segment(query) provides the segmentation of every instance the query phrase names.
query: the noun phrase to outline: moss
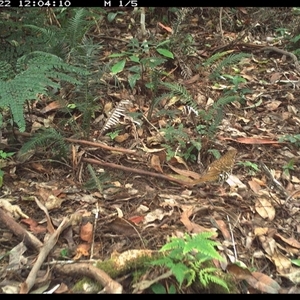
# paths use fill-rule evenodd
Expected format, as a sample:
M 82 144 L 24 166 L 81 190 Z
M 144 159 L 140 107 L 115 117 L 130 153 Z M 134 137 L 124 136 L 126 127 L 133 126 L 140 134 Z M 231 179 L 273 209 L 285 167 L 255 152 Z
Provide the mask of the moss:
M 95 293 L 101 290 L 102 290 L 103 287 L 96 282 L 91 279 L 87 277 L 84 277 L 80 280 L 73 286 L 72 291 L 75 293 L 81 292 L 90 293 Z

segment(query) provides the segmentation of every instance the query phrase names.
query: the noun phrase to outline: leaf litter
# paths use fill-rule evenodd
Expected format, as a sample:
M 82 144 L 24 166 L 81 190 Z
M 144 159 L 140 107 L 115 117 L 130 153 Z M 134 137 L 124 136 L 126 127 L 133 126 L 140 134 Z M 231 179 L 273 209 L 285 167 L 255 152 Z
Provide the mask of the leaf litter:
M 202 175 L 200 161 L 207 168 L 216 158 L 205 150 L 205 138 L 197 161 L 188 162 L 174 150 L 172 157 L 166 158 L 168 142 L 159 129 L 170 121 L 165 117 L 149 121 L 147 128 L 137 128 L 138 124 L 123 117 L 124 109 L 104 128 L 108 131 L 120 123 L 128 132 L 120 132 L 112 143 L 103 135 L 102 146 L 77 142 L 80 147 L 73 147 L 71 163 L 55 166 L 35 160 L 41 154 L 33 153 L 15 165 L 6 166 L 9 171 L 4 183 L 4 195 L 0 200 L 0 220 L 1 228 L 13 232 L 14 237 L 3 231 L 1 242 L 2 269 L 0 286 L 3 293 L 20 292 L 28 294 L 45 275 L 38 272 L 45 263 L 52 260 L 62 264 L 56 271 L 62 284 L 74 273 L 91 276 L 111 293 L 124 290 L 118 282 L 86 264 L 79 265 L 81 261 L 106 260 L 113 258 L 115 262 L 132 260 L 136 263 L 136 257 L 152 255 L 173 236 L 183 236 L 185 232 L 196 233 L 213 230 L 214 236 L 221 244 L 218 251 L 231 262 L 223 267 L 236 278 L 237 283 L 242 293 L 242 281 L 246 281 L 252 289 L 248 288 L 249 293 L 261 292 L 265 293 L 298 292 L 293 286 L 299 284 L 299 268 L 291 263 L 299 257 L 299 190 L 300 175 L 298 169 L 300 153 L 295 140 L 288 136 L 298 133 L 299 124 L 297 99 L 299 98 L 298 75 L 293 66 L 278 53 L 257 52 L 256 41 L 253 37 L 248 44 L 233 43 L 228 50 L 248 49 L 254 57 L 243 59 L 241 77 L 246 81 L 240 86 L 254 91 L 244 95 L 244 104 L 234 102 L 225 107 L 223 120 L 219 125 L 216 141 L 208 146 L 224 154 L 231 145 L 238 151 L 232 171 L 224 181 L 189 185 Z M 196 74 L 184 83 L 206 110 L 215 105 L 222 92 L 235 87 L 224 80 L 219 86 L 208 86 L 205 71 L 200 69 L 200 76 Z M 103 192 L 99 189 L 90 193 L 83 186 L 87 177 L 83 172 L 84 157 L 102 159 L 107 162 L 106 166 L 94 166 L 98 175 L 104 174 Z M 136 91 L 132 93 L 121 89 L 107 92 L 108 97 L 119 100 L 130 99 L 132 112 L 141 110 L 146 119 L 148 95 Z M 42 108 L 37 107 L 32 130 L 56 122 L 56 114 L 62 103 L 53 99 Z M 131 35 L 116 24 L 107 28 L 106 35 L 127 41 Z M 126 50 L 126 43 L 115 40 L 114 45 L 107 43 L 106 55 L 101 60 L 109 60 L 109 55 L 116 46 L 121 50 Z M 114 169 L 109 163 L 121 164 L 136 170 L 142 169 L 149 170 L 147 174 Z M 254 164 L 265 163 L 270 169 L 269 173 L 260 168 L 255 172 L 237 162 Z M 182 116 L 174 121 L 185 125 L 190 136 L 194 134 L 190 127 L 194 119 Z M 149 281 L 142 281 L 134 286 L 141 293 L 157 281 L 154 277 Z M 99 116 L 98 122 L 115 107 L 111 100 L 104 104 L 103 114 Z M 171 109 L 178 106 L 179 96 L 165 101 L 165 108 Z M 119 22 L 125 24 L 131 19 L 128 11 L 120 16 Z M 102 134 L 96 121 L 93 128 L 95 139 Z M 19 272 L 27 265 L 32 268 L 27 277 Z M 203 36 L 213 44 L 213 34 L 208 30 Z M 159 23 L 160 28 L 171 34 L 172 28 Z M 171 274 L 162 272 L 157 278 L 166 280 Z M 228 30 L 226 38 L 237 38 L 237 34 Z M 247 8 L 240 8 L 244 19 L 248 19 Z M 62 287 L 63 293 L 71 292 L 71 285 Z M 64 266 L 62 262 L 75 261 L 73 266 Z M 132 291 L 124 279 L 125 292 Z M 49 273 L 49 281 L 53 286 L 54 275 Z M 178 74 L 174 73 L 174 80 L 182 80 Z M 150 176 L 159 172 L 163 177 Z M 206 56 L 210 57 L 209 49 L 205 49 Z M 9 257 L 5 262 L 6 252 L 10 252 Z M 294 163 L 289 167 L 288 163 L 292 159 Z M 12 279 L 4 278 L 9 274 Z

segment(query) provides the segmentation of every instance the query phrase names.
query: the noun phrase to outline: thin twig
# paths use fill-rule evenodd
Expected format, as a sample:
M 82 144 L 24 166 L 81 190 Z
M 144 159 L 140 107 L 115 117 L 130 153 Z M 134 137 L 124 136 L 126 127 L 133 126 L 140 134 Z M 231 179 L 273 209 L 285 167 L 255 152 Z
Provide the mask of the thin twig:
M 230 220 L 228 215 L 227 214 L 227 218 L 229 226 L 230 233 L 233 247 L 235 259 L 237 262 L 237 253 L 236 248 L 235 244 L 236 245 L 232 229 Z
M 222 43 L 225 44 L 224 36 L 222 28 L 222 19 L 223 7 L 220 8 L 219 17 L 219 23 L 221 35 Z

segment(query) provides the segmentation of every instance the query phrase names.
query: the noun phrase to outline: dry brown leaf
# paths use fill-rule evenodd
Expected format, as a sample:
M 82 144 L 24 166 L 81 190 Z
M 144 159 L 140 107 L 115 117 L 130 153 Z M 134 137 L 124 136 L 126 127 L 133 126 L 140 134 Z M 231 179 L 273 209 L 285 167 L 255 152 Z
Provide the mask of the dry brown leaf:
M 179 156 L 176 155 L 174 156 L 169 160 L 169 164 L 172 165 L 177 163 L 180 164 L 184 165 L 187 170 L 189 169 L 188 165 L 186 163 L 183 158 L 182 158 Z
M 286 245 L 288 246 L 285 246 L 283 250 L 287 253 L 294 256 L 299 255 L 299 249 L 293 247 Z
M 272 257 L 277 250 L 277 246 L 275 240 L 271 237 L 269 237 L 261 235 L 258 237 L 261 243 L 263 248 L 270 257 Z
M 220 136 L 217 138 L 224 140 L 231 140 L 239 143 L 246 144 L 254 144 L 252 145 L 259 144 L 257 145 L 264 144 L 272 144 L 277 145 L 275 144 L 281 145 L 279 144 L 283 144 L 286 142 L 280 142 L 277 140 L 266 139 L 260 138 L 255 138 L 245 137 L 247 138 L 241 137 L 234 138 L 224 137 L 220 137 Z
M 64 200 L 60 198 L 53 195 L 50 195 L 44 205 L 45 205 L 45 206 L 49 211 L 55 209 L 60 208 L 63 201 Z
M 254 193 L 258 194 L 261 189 L 261 187 L 259 183 L 255 180 L 251 179 L 253 180 L 248 181 L 248 183 L 251 189 Z
M 62 282 L 59 286 L 54 292 L 54 294 L 63 294 L 72 293 L 72 292 L 65 283 Z
M 231 241 L 231 237 L 229 231 L 228 231 L 226 223 L 222 220 L 218 219 L 219 220 L 213 219 L 214 224 L 212 225 L 217 224 L 218 228 L 221 232 L 224 238 L 225 239 L 229 241 Z
M 84 195 L 80 198 L 80 202 L 83 203 L 93 204 L 97 202 L 97 199 L 90 194 L 86 194 Z
M 80 231 L 80 238 L 84 241 L 90 243 L 92 242 L 93 230 L 93 225 L 90 222 L 86 223 L 87 224 L 81 226 Z
M 239 280 L 246 280 L 252 276 L 251 272 L 246 268 L 243 268 L 235 263 L 231 263 L 233 264 L 228 264 L 227 269 L 227 270 L 230 274 L 234 275 L 235 278 Z
M 279 274 L 279 276 L 287 278 L 296 285 L 300 284 L 300 269 L 298 268 L 292 268 L 291 272 L 289 273 L 283 274 Z
M 25 225 L 29 225 L 30 231 L 35 234 L 44 233 L 47 231 L 46 227 L 38 224 L 36 221 L 30 218 L 26 218 L 28 219 L 23 219 L 22 218 L 21 223 L 27 224 Z
M 88 255 L 89 257 L 90 244 L 85 243 L 83 244 L 78 245 L 78 247 L 77 247 L 75 256 L 73 258 L 74 260 L 78 260 L 79 259 L 83 256 L 87 257 Z
M 279 234 L 277 233 L 273 236 L 278 238 L 280 239 L 289 245 L 295 248 L 300 249 L 300 243 L 296 240 L 293 238 L 285 238 Z
M 270 83 L 272 83 L 272 84 L 279 80 L 280 79 L 282 75 L 278 72 L 276 72 L 272 74 L 270 79 Z
M 167 165 L 175 172 L 180 175 L 185 176 L 180 178 L 181 179 L 188 182 L 192 180 L 190 179 L 198 179 L 202 176 L 201 175 L 195 172 L 189 170 L 185 170 L 175 167 L 170 164 Z
M 277 110 L 277 109 L 282 103 L 281 101 L 277 100 L 272 100 L 272 101 L 265 105 L 266 109 L 270 110 L 271 111 Z
M 113 103 L 111 102 L 106 102 L 104 106 L 103 111 L 106 115 L 113 109 Z
M 248 13 L 245 7 L 238 7 L 236 8 L 244 14 L 247 15 Z
M 198 233 L 205 232 L 210 231 L 208 232 L 213 232 L 216 230 L 212 229 L 208 229 L 200 225 L 190 221 L 189 217 L 193 214 L 193 207 L 189 208 L 191 209 L 184 210 L 182 214 L 181 215 L 180 221 L 182 222 L 189 232 L 194 233 Z M 219 235 L 216 232 L 215 233 L 213 236 L 213 238 L 215 238 Z
M 255 76 L 246 74 L 241 74 L 241 78 L 242 77 L 247 80 L 250 81 L 252 81 L 253 82 L 255 78 Z
M 184 81 L 183 82 L 184 85 L 189 85 L 193 83 L 194 83 L 200 79 L 200 75 L 198 74 L 195 75 L 189 79 Z
M 167 26 L 163 25 L 161 22 L 156 23 L 162 28 L 168 32 L 169 33 L 173 33 L 172 27 L 171 29 L 169 26 Z
M 51 111 L 59 109 L 65 106 L 64 105 L 62 102 L 63 101 L 54 101 L 52 102 L 42 109 L 41 108 L 41 113 L 47 113 Z
M 160 164 L 160 160 L 159 156 L 153 154 L 151 157 L 151 162 L 150 160 L 151 167 L 155 170 L 160 173 L 163 173 L 163 171 Z
M 266 235 L 268 232 L 268 228 L 264 227 L 266 228 L 259 227 L 256 227 L 254 230 L 254 232 L 255 236 L 259 236 Z
M 45 174 L 49 173 L 49 169 L 44 168 L 44 166 L 40 163 L 36 162 L 32 162 L 31 164 L 30 162 L 30 167 L 35 170 L 42 173 L 46 173 Z
M 157 220 L 161 221 L 165 216 L 171 216 L 173 213 L 173 208 L 168 211 L 164 211 L 161 207 L 150 212 L 146 215 L 145 214 L 144 220 L 144 224 L 152 223 L 153 222 Z
M 45 213 L 47 221 L 47 228 L 48 232 L 52 234 L 53 233 L 55 232 L 54 225 L 53 227 L 51 216 L 50 218 L 49 212 L 46 206 L 41 203 L 38 199 L 37 197 L 34 197 L 36 203 L 41 210 Z
M 114 141 L 118 142 L 116 143 L 121 143 L 125 141 L 129 138 L 129 134 L 128 133 L 124 133 L 126 134 L 119 135 L 114 138 Z
M 144 221 L 144 216 L 133 216 L 128 219 L 128 220 L 133 223 L 135 224 L 142 223 L 140 222 Z
M 227 177 L 226 182 L 229 186 L 233 188 L 233 187 L 237 187 L 239 189 L 247 189 L 247 186 L 243 183 L 242 183 L 238 177 L 232 174 L 229 174 L 228 179 Z
M 109 228 L 115 232 L 122 235 L 127 236 L 136 236 L 138 233 L 138 231 L 135 225 L 131 222 L 130 221 L 123 218 L 116 218 L 115 220 L 108 224 Z
M 252 277 L 253 275 L 254 280 L 250 279 L 246 280 L 251 286 L 260 291 L 263 292 L 270 294 L 278 294 L 281 288 L 281 286 L 274 280 L 270 277 L 262 273 L 258 272 L 252 272 Z
M 271 203 L 264 197 L 258 197 L 255 204 L 255 209 L 256 211 L 262 218 L 267 219 L 271 221 L 275 218 L 275 209 Z
M 275 264 L 277 272 L 281 274 L 286 274 L 290 272 L 292 265 L 291 261 L 285 256 L 277 250 L 276 250 L 270 257 L 266 256 Z

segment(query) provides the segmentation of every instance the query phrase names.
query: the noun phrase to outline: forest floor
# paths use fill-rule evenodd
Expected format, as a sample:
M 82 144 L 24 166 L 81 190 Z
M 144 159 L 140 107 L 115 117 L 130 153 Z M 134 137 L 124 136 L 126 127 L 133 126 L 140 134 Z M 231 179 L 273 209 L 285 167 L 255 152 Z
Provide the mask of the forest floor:
M 17 292 L 21 285 L 21 292 L 40 291 L 59 285 L 58 293 L 74 293 L 74 283 L 84 275 L 108 285 L 118 283 L 107 292 L 116 292 L 119 287 L 126 293 L 154 293 L 153 289 L 146 285 L 134 289 L 134 283 L 150 280 L 163 286 L 167 293 L 173 283 L 181 293 L 201 292 L 194 286 L 179 288 L 171 274 L 165 278 L 159 278 L 166 270 L 153 268 L 141 277 L 133 278 L 133 270 L 124 268 L 113 280 L 105 281 L 105 276 L 96 277 L 88 263 L 114 258 L 119 259 L 121 253 L 143 255 L 154 253 L 169 241 L 169 237 L 183 237 L 185 233 L 195 234 L 210 231 L 214 232 L 214 240 L 219 242 L 218 251 L 225 260 L 216 267 L 232 274 L 238 293 L 297 293 L 299 280 L 300 226 L 299 196 L 300 192 L 300 153 L 299 149 L 300 73 L 298 62 L 287 47 L 286 40 L 275 37 L 270 17 L 255 27 L 251 9 L 229 10 L 223 10 L 223 33 L 220 32 L 218 12 L 193 11 L 181 32 L 193 37 L 194 54 L 189 57 L 187 64 L 193 74 L 187 79 L 182 76 L 180 64 L 170 60 L 163 64 L 165 81 L 182 85 L 202 111 L 207 112 L 228 91 L 235 91 L 240 100 L 221 105 L 221 119 L 212 135 L 201 134 L 200 128 L 207 128 L 214 120 L 204 120 L 192 112 L 184 114 L 185 108 L 178 98 L 162 98 L 149 116 L 153 92 L 145 86 L 153 79 L 147 68 L 130 89 L 129 81 L 135 62 L 126 56 L 126 66 L 113 77 L 104 78 L 107 87 L 99 92 L 99 108 L 92 122 L 89 137 L 66 136 L 71 149 L 66 160 L 53 159 L 45 149 L 38 149 L 30 157 L 21 161 L 12 156 L 5 167 L 0 205 L 5 213 L 0 213 L 0 227 L 1 287 L 3 293 Z M 112 58 L 111 54 L 132 53 L 130 41 L 139 27 L 139 15 L 134 15 L 132 10 L 122 10 L 111 23 L 104 19 L 90 33 L 90 37 L 101 44 L 101 56 L 99 62 L 115 65 L 122 56 Z M 37 101 L 28 119 L 28 127 L 25 133 L 14 132 L 20 142 L 26 141 L 34 131 L 34 126 L 47 120 L 56 126 L 66 116 L 49 96 Z M 151 35 L 142 38 L 157 45 L 171 36 L 172 23 L 163 19 L 167 11 L 156 9 L 157 16 L 150 12 L 146 16 L 146 28 Z M 100 131 L 109 110 L 121 101 L 128 99 L 130 113 L 141 113 L 141 125 L 124 118 L 104 132 Z M 213 54 L 226 52 L 230 54 L 248 53 L 237 64 L 225 66 L 218 79 L 210 77 L 217 63 L 203 66 Z M 291 11 L 278 12 L 274 7 L 274 13 L 281 17 L 287 28 L 292 25 L 283 16 L 293 16 Z M 245 24 L 242 31 L 232 27 L 225 21 L 237 19 Z M 97 291 L 91 282 L 87 282 L 80 292 L 89 293 Z M 93 175 L 100 177 L 97 188 L 88 188 Z M 149 54 L 139 53 L 140 57 L 158 56 L 151 46 Z M 82 122 L 80 113 L 74 109 L 74 121 Z M 68 97 L 64 99 L 70 104 L 74 90 L 70 88 Z M 225 170 L 226 178 L 214 180 Z M 161 95 L 166 91 L 161 87 L 155 95 Z M 213 168 L 212 176 L 201 177 Z M 242 263 L 246 270 L 235 264 L 236 260 Z M 16 271 L 13 264 L 23 265 Z M 170 128 L 176 129 L 175 135 L 170 133 Z M 190 145 L 202 145 L 198 150 Z M 225 156 L 228 150 L 234 157 Z M 42 264 L 34 270 L 35 263 Z M 219 154 L 221 158 L 214 164 Z M 215 290 L 202 290 L 211 293 Z

